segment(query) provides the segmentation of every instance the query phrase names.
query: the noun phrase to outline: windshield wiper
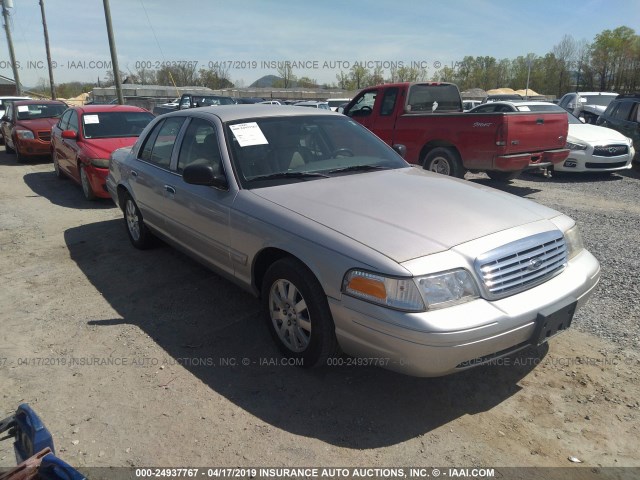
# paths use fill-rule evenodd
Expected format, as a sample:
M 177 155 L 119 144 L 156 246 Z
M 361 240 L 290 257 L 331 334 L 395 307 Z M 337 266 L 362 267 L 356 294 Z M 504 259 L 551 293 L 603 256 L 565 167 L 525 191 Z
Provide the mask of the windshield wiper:
M 316 172 L 297 172 L 293 171 L 291 172 L 280 172 L 252 177 L 249 181 L 263 180 L 276 179 L 283 179 L 292 178 L 296 179 L 313 178 L 327 178 L 330 176 L 325 174 Z
M 374 165 L 369 165 L 366 164 L 362 165 L 356 165 L 329 170 L 328 173 L 338 173 L 354 171 L 367 171 L 382 170 L 386 170 L 390 168 L 382 166 Z

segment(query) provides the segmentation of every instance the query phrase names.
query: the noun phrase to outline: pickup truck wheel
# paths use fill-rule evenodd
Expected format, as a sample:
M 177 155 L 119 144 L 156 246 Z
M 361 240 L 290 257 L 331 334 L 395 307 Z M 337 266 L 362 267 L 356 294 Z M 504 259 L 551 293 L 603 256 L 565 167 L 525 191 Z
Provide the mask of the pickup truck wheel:
M 124 218 L 128 236 L 133 246 L 139 249 L 149 249 L 153 244 L 153 236 L 144 223 L 142 215 L 132 197 L 127 193 L 124 200 Z
M 302 364 L 295 364 L 306 368 L 324 365 L 329 357 L 335 356 L 339 350 L 335 334 L 335 328 L 325 293 L 315 276 L 301 263 L 291 258 L 284 258 L 274 263 L 267 271 L 263 280 L 261 294 L 266 323 L 272 336 L 283 354 L 287 358 L 301 360 Z
M 518 171 L 511 172 L 493 171 L 487 171 L 486 173 L 489 177 L 491 179 L 495 181 L 506 182 L 513 180 L 519 176 L 522 172 L 522 170 Z
M 459 178 L 463 178 L 465 173 L 459 156 L 457 152 L 449 148 L 439 147 L 432 150 L 424 157 L 423 168 L 430 171 Z

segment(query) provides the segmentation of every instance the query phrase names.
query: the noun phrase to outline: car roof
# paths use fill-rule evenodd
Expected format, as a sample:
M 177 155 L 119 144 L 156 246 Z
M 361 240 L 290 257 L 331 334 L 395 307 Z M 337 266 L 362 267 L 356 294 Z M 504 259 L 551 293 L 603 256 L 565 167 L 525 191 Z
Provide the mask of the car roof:
M 130 105 L 108 104 L 101 105 L 99 104 L 93 104 L 91 105 L 78 106 L 70 107 L 75 110 L 84 113 L 94 113 L 119 112 L 146 112 L 151 113 L 146 110 L 140 107 Z
M 273 106 L 264 104 L 245 104 L 243 105 L 223 105 L 183 110 L 166 114 L 166 116 L 197 116 L 201 114 L 216 116 L 223 122 L 255 118 L 273 118 L 282 117 L 327 115 L 345 118 L 344 115 L 333 112 L 329 110 L 317 109 L 312 112 L 307 109 L 302 109 L 291 106 L 284 105 L 274 110 Z
M 582 95 L 590 95 L 597 96 L 595 95 L 611 96 L 615 96 L 619 95 L 617 93 L 609 92 L 570 92 L 565 95 L 573 94 Z
M 56 100 L 50 100 L 46 99 L 48 100 L 25 100 L 15 101 L 14 104 L 16 106 L 28 105 L 37 104 L 58 104 L 66 106 L 67 104 L 62 101 Z
M 545 105 L 557 107 L 558 111 L 562 111 L 566 113 L 566 110 L 556 104 L 551 102 L 541 101 L 518 101 L 516 100 L 512 101 L 508 101 L 505 100 L 501 101 L 490 102 L 491 106 L 507 105 L 517 109 L 518 106 L 526 106 Z M 486 107 L 489 103 L 485 103 L 473 108 L 472 111 L 477 109 Z

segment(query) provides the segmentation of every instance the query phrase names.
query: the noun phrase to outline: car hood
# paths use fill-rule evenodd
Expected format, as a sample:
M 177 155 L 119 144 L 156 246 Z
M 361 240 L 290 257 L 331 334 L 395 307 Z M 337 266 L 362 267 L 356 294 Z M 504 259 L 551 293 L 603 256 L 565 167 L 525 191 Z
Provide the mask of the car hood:
M 108 159 L 113 151 L 120 148 L 132 146 L 138 139 L 138 137 L 120 137 L 116 138 L 92 139 L 84 139 L 83 142 L 85 149 L 91 154 L 92 158 L 104 158 Z
M 540 205 L 488 187 L 427 172 L 417 168 L 400 169 L 349 175 L 252 190 L 255 195 L 312 220 L 361 243 L 385 255 L 399 263 L 412 259 L 446 250 L 462 243 L 516 226 L 554 217 L 560 213 Z
M 50 131 L 53 126 L 58 122 L 59 118 L 54 117 L 52 118 L 45 118 L 26 120 L 18 120 L 16 123 L 16 128 L 26 128 L 33 131 L 39 131 L 46 130 Z
M 605 111 L 607 107 L 605 106 L 598 105 L 584 104 L 582 108 L 585 111 L 596 114 L 596 115 L 600 115 Z
M 591 144 L 600 144 L 614 142 L 620 142 L 625 144 L 629 144 L 627 137 L 615 130 L 605 127 L 589 124 L 570 124 L 568 132 L 568 141 L 579 141 Z

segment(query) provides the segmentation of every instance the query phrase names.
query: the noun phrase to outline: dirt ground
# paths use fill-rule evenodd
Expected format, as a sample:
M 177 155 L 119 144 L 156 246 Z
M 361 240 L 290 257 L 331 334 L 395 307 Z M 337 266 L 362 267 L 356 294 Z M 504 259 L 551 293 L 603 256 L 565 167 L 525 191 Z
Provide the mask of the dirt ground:
M 51 162 L 37 161 L 21 166 L 1 148 L 0 163 L 0 416 L 9 416 L 20 403 L 28 402 L 39 414 L 53 434 L 59 457 L 76 466 L 194 466 L 355 467 L 407 466 L 500 467 L 640 467 L 640 353 L 633 348 L 625 349 L 575 328 L 553 339 L 545 353 L 528 352 L 492 365 L 437 379 L 412 378 L 372 367 L 329 367 L 310 371 L 284 365 L 260 319 L 257 300 L 166 245 L 142 253 L 129 245 L 120 212 L 110 201 L 86 202 L 76 184 L 55 178 Z M 0 442 L 0 468 L 16 465 L 10 440 Z

